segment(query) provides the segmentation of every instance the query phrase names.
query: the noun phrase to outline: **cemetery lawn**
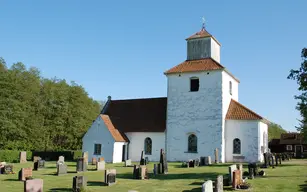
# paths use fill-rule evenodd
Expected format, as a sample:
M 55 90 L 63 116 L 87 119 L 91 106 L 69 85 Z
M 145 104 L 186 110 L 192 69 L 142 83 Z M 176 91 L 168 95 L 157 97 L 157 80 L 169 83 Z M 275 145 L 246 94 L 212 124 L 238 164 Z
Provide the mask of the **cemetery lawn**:
M 56 162 L 46 162 L 46 168 L 38 171 L 33 171 L 33 178 L 42 178 L 44 181 L 44 192 L 51 191 L 65 192 L 71 191 L 73 176 L 78 175 L 84 175 L 87 177 L 88 181 L 87 191 L 92 192 L 126 192 L 129 190 L 135 190 L 141 192 L 178 192 L 201 191 L 201 186 L 205 179 L 215 179 L 218 174 L 227 174 L 229 164 L 223 164 L 213 165 L 209 167 L 187 168 L 181 168 L 181 163 L 169 163 L 169 174 L 165 175 L 159 175 L 155 177 L 152 176 L 153 162 L 148 165 L 151 179 L 147 180 L 132 180 L 132 167 L 123 167 L 123 164 L 107 164 L 106 168 L 115 168 L 117 171 L 117 183 L 111 187 L 103 186 L 104 171 L 99 172 L 93 170 L 95 166 L 89 165 L 89 170 L 84 173 L 75 173 L 75 162 L 65 162 L 68 166 L 68 174 L 61 176 L 55 176 L 56 168 Z M 282 162 L 282 165 L 274 169 L 264 169 L 266 173 L 265 177 L 248 180 L 248 182 L 252 184 L 252 191 L 257 192 L 284 192 L 307 191 L 307 160 L 296 160 L 294 159 L 288 162 Z M 0 192 L 18 192 L 23 191 L 23 182 L 18 181 L 18 172 L 21 168 L 30 167 L 34 167 L 32 162 L 21 164 L 13 164 L 16 174 L 8 175 L 0 175 Z M 224 187 L 224 191 L 229 191 L 229 188 Z M 247 169 L 246 165 L 244 165 L 244 171 L 248 170 Z

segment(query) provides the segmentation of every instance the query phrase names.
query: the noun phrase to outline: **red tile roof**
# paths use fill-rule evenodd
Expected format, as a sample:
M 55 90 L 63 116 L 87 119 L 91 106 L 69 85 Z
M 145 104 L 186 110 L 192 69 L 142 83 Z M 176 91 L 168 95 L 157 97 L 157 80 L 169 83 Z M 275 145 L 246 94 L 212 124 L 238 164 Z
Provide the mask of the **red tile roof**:
M 119 100 L 110 100 L 108 105 L 104 113 L 104 114 L 109 116 L 112 123 L 116 128 L 123 133 L 128 132 L 164 132 L 166 128 L 166 118 L 167 100 L 166 96 L 161 98 L 151 98 L 141 99 Z
M 228 111 L 226 115 L 226 119 L 233 120 L 259 120 L 265 122 L 263 123 L 268 123 L 267 120 L 262 117 L 256 113 L 246 107 L 238 102 L 232 99 L 229 106 Z
M 125 134 L 120 132 L 117 128 L 115 128 L 111 120 L 108 115 L 102 114 L 100 116 L 101 118 L 104 122 L 109 131 L 116 142 L 127 142 L 129 141 Z

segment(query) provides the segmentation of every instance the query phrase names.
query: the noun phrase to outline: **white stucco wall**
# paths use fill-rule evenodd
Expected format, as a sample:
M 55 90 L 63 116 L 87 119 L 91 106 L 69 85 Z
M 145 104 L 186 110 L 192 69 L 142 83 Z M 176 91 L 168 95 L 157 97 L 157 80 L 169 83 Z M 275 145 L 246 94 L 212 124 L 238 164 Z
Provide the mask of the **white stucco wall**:
M 98 116 L 86 133 L 83 138 L 82 151 L 88 151 L 89 162 L 91 161 L 92 157 L 95 157 L 98 159 L 100 157 L 104 157 L 106 162 L 112 162 L 113 158 L 113 152 L 114 140 L 110 132 L 109 132 L 100 116 Z M 97 144 L 102 144 L 101 149 L 101 155 L 96 155 L 94 156 L 94 146 L 95 142 Z
M 122 162 L 123 158 L 122 160 L 123 154 L 123 145 L 125 145 L 125 142 L 115 142 L 114 145 L 113 159 L 113 163 L 118 163 Z
M 213 38 L 209 38 L 211 39 L 211 57 L 215 60 L 220 63 L 220 46 Z
M 233 162 L 233 156 L 245 156 L 245 161 L 248 162 L 256 162 L 260 160 L 259 158 L 261 154 L 259 154 L 260 150 L 259 135 L 259 126 L 260 122 L 255 120 L 226 120 L 225 135 L 225 145 L 226 151 L 225 149 L 226 157 L 226 162 Z M 236 138 L 240 139 L 241 143 L 241 154 L 237 155 L 238 154 L 233 154 L 233 140 Z
M 262 122 L 259 122 L 258 127 L 259 125 L 259 139 L 258 137 L 260 146 L 258 151 L 259 155 L 258 160 L 259 158 L 259 161 L 263 162 L 264 160 L 263 153 L 262 154 L 261 147 L 264 147 L 264 151 L 263 152 L 266 152 L 268 151 L 268 125 Z
M 125 133 L 129 140 L 130 140 L 128 152 L 128 158 L 132 160 L 133 161 L 140 161 L 141 156 L 141 152 L 144 151 L 144 157 L 148 157 L 149 161 L 159 161 L 160 159 L 160 151 L 161 149 L 165 149 L 165 133 L 163 132 L 127 132 L 129 133 Z M 144 149 L 144 142 L 147 137 L 151 138 L 152 142 L 152 154 L 150 155 L 146 155 Z
M 166 133 L 167 157 L 168 161 L 182 161 L 203 156 L 210 156 L 214 159 L 214 149 L 219 148 L 219 160 L 223 162 L 224 160 L 224 155 L 222 150 L 222 71 L 207 71 L 209 72 L 185 73 L 180 76 L 178 74 L 168 75 L 168 88 L 167 93 L 168 97 L 167 112 L 167 128 Z M 194 133 L 198 139 L 198 153 L 187 153 L 188 147 L 188 135 Z M 198 77 L 200 82 L 199 92 L 190 92 L 190 77 Z

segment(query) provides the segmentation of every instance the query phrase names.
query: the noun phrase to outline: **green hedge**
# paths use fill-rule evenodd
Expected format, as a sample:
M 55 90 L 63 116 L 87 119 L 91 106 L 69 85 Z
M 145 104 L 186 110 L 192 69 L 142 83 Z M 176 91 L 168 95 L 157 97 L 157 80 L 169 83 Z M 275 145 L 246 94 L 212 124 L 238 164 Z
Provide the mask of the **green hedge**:
M 66 162 L 67 161 L 72 161 L 76 160 L 77 157 L 81 157 L 82 155 L 82 151 L 77 151 L 79 150 L 74 151 L 70 151 L 68 150 L 66 151 L 33 151 L 32 154 L 34 156 L 38 156 L 47 161 L 57 161 L 59 156 L 64 156 Z
M 14 150 L 0 150 L 0 161 L 3 162 L 15 163 L 19 162 L 19 157 L 20 151 Z M 31 151 L 27 151 L 27 160 L 30 161 L 32 160 L 32 153 Z

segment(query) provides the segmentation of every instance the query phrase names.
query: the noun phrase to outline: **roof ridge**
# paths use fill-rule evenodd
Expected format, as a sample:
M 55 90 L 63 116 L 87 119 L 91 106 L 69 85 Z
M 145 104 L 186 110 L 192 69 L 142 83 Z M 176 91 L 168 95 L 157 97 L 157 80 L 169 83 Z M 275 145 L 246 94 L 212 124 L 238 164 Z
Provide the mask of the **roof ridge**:
M 110 100 L 113 101 L 126 101 L 141 100 L 146 100 L 161 99 L 165 99 L 168 97 L 150 97 L 146 98 L 138 98 L 128 99 L 124 99 Z

